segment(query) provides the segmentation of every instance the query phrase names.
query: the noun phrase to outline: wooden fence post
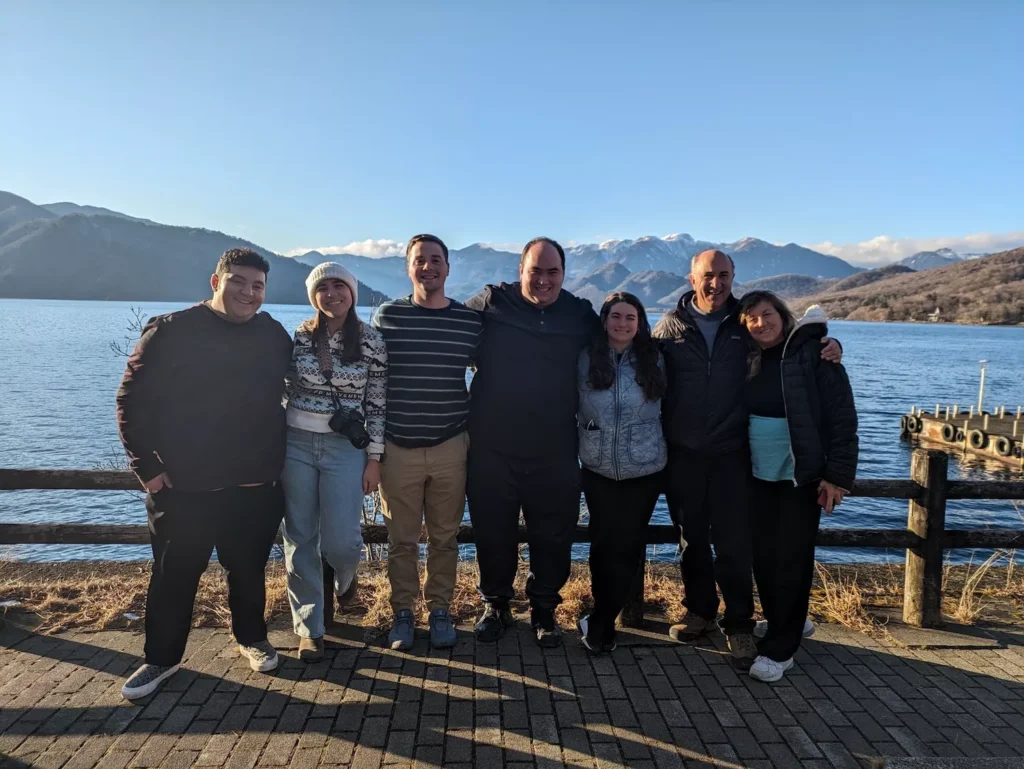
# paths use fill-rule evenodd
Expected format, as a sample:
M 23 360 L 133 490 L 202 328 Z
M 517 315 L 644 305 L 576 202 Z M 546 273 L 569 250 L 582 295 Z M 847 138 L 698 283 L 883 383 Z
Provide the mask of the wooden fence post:
M 905 575 L 904 622 L 918 627 L 939 627 L 942 623 L 942 580 L 948 455 L 942 451 L 917 449 L 912 455 L 911 479 L 924 488 L 919 499 L 912 499 L 909 504 L 908 529 L 922 538 L 922 544 L 907 550 Z
M 646 571 L 646 545 L 643 558 L 640 563 L 638 571 L 634 576 L 627 602 L 621 611 L 618 618 L 621 627 L 641 629 L 644 625 L 644 591 Z

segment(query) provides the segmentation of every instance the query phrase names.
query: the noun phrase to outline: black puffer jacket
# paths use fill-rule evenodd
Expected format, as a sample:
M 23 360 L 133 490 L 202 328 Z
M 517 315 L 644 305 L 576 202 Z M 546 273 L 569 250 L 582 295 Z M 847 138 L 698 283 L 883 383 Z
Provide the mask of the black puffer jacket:
M 676 308 L 665 315 L 654 328 L 653 335 L 659 339 L 665 360 L 668 388 L 663 404 L 663 421 L 667 441 L 671 449 L 713 456 L 744 449 L 748 441 L 747 416 L 743 401 L 744 382 L 746 378 L 749 337 L 737 320 L 736 312 L 739 302 L 732 296 L 728 301 L 729 313 L 720 326 L 711 352 L 689 309 L 689 302 L 694 295 L 692 291 L 682 295 Z
M 821 360 L 821 340 L 827 332 L 825 315 L 818 307 L 811 307 L 786 341 L 781 364 L 783 393 L 794 461 L 796 485 L 803 485 L 823 479 L 847 491 L 851 490 L 856 473 L 858 457 L 858 421 L 852 389 L 844 366 Z

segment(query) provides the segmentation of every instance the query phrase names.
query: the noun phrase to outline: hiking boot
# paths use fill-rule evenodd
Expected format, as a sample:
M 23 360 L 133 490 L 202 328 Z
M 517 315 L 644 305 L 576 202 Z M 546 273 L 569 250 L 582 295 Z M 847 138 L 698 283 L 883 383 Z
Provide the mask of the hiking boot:
M 556 648 L 562 644 L 562 631 L 555 620 L 553 611 L 545 609 L 532 609 L 531 614 L 531 625 L 536 635 L 536 643 L 543 648 Z
M 305 637 L 301 637 L 299 642 L 298 651 L 299 659 L 308 663 L 321 661 L 324 656 L 324 642 L 322 637 L 311 638 Z
M 753 635 L 749 633 L 734 633 L 726 636 L 726 643 L 736 665 L 742 669 L 749 669 L 758 655 L 755 641 Z
M 248 659 L 252 670 L 258 672 L 267 672 L 275 669 L 279 663 L 278 653 L 268 641 L 264 640 L 245 645 L 239 644 L 238 649 L 239 653 Z
M 452 648 L 457 640 L 455 628 L 448 609 L 439 608 L 430 612 L 429 618 L 430 638 L 430 647 L 437 649 Z
M 757 621 L 752 634 L 757 638 L 764 638 L 767 633 L 768 625 L 766 620 Z M 802 638 L 808 638 L 814 635 L 816 627 L 811 620 L 805 618 L 802 634 Z
M 506 630 L 514 624 L 514 619 L 510 611 L 506 608 L 499 608 L 486 603 L 484 612 L 475 627 L 477 640 L 486 643 L 495 643 L 505 635 Z
M 153 693 L 170 677 L 179 670 L 180 665 L 164 666 L 149 664 L 143 664 L 127 679 L 122 688 L 121 693 L 125 699 L 132 700 L 143 698 Z
M 775 661 L 765 656 L 757 656 L 749 671 L 749 675 L 756 680 L 768 683 L 772 683 L 781 680 L 785 672 L 793 666 L 793 662 L 792 658 L 782 662 Z
M 717 619 L 706 619 L 689 611 L 685 616 L 683 622 L 671 626 L 669 634 L 672 639 L 679 642 L 690 643 L 708 635 L 718 629 Z
M 415 630 L 414 629 L 414 618 L 411 609 L 401 609 L 395 615 L 394 622 L 388 637 L 388 645 L 393 650 L 406 650 L 411 649 L 414 643 Z

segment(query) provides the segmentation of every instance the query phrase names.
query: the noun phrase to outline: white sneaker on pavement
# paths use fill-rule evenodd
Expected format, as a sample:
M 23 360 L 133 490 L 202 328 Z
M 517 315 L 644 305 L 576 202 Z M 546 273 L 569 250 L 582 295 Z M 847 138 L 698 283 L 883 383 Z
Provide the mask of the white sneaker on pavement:
M 786 671 L 793 666 L 793 662 L 792 658 L 782 662 L 778 662 L 764 656 L 758 656 L 755 660 L 749 671 L 749 675 L 756 680 L 768 683 L 776 682 L 782 679 Z

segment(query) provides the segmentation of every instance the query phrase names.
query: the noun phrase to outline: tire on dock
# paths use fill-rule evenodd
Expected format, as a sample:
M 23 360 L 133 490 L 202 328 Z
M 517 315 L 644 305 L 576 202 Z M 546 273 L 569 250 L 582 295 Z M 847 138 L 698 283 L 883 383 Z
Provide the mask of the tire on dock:
M 976 429 L 972 429 L 968 434 L 968 442 L 971 447 L 977 449 L 983 448 L 987 442 L 987 436 L 983 431 Z
M 1001 435 L 993 438 L 993 447 L 995 451 L 999 456 L 1006 457 L 1010 456 L 1013 446 L 1011 440 L 1005 436 Z
M 906 418 L 906 428 L 909 433 L 917 433 L 921 431 L 923 425 L 921 419 L 915 415 L 908 415 Z
M 941 434 L 944 441 L 949 442 L 955 442 L 957 431 L 954 425 L 949 423 L 946 423 L 942 425 Z

